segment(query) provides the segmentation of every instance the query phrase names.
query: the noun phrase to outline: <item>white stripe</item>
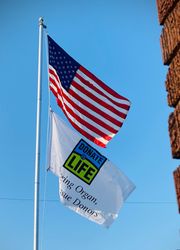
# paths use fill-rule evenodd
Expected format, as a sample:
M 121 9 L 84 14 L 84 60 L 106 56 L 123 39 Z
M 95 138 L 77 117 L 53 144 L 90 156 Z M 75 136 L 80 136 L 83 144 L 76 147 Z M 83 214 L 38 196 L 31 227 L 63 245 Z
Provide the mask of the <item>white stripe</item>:
M 130 102 L 129 101 L 118 98 L 117 98 L 113 96 L 105 90 L 93 80 L 91 79 L 93 78 L 88 77 L 88 76 L 78 69 L 77 71 L 77 75 L 78 74 L 86 80 L 87 80 L 97 88 L 101 90 L 102 92 L 106 92 L 105 93 L 108 97 L 121 104 L 125 104 L 129 106 L 130 106 Z
M 105 90 L 99 85 L 85 74 L 82 71 L 78 70 L 77 69 L 77 74 L 78 74 L 86 80 L 87 80 L 97 88 L 100 89 L 103 93 L 116 102 L 120 104 L 125 104 L 129 106 L 130 106 L 130 102 L 126 100 L 120 99 L 113 96 Z M 49 64 L 49 67 L 54 73 L 57 77 L 60 83 L 60 80 L 58 75 L 55 69 Z M 116 109 L 118 108 L 121 109 L 121 108 L 118 107 L 114 104 L 113 104 Z M 127 114 L 127 113 L 123 112 L 124 109 L 122 109 L 122 111 L 120 109 L 120 112 Z M 91 89 L 92 92 L 97 94 L 97 92 L 95 92 Z M 98 95 L 98 99 L 99 98 L 102 96 Z M 111 105 L 112 105 L 111 101 L 110 104 Z M 80 81 L 79 78 L 78 80 Z M 87 86 L 86 87 L 87 89 Z M 107 103 L 107 100 L 106 101 Z
M 89 119 L 89 118 L 85 116 L 76 109 L 64 98 L 64 100 L 63 98 L 65 104 L 76 114 L 82 119 L 84 120 L 91 125 L 92 125 L 96 128 L 97 128 L 103 132 L 105 134 L 111 137 L 112 137 L 116 134 L 110 132 L 110 131 L 106 129 L 100 125 L 96 123 L 91 119 Z
M 60 82 L 58 82 L 55 76 L 50 73 L 49 72 L 49 77 L 54 80 L 58 87 L 60 87 L 60 83 L 59 85 Z
M 54 89 L 57 94 L 58 92 L 57 87 L 52 83 L 50 83 L 51 88 L 53 88 Z
M 55 78 L 53 78 L 55 82 L 57 85 L 57 86 L 61 87 L 62 90 L 64 94 L 76 104 L 89 113 L 101 120 L 108 125 L 118 131 L 120 127 L 116 125 L 110 121 L 108 120 L 103 116 L 102 116 L 89 108 L 82 103 L 79 106 L 79 101 L 68 93 Z M 118 121 L 122 123 L 124 122 L 124 119 L 119 116 L 115 115 L 111 115 L 115 113 L 113 113 L 109 111 L 105 110 L 105 113 L 107 113 L 112 117 L 116 119 Z M 85 95 L 83 96 L 85 97 L 81 97 L 87 100 L 89 99 L 90 104 L 93 101 L 90 99 Z M 78 94 L 79 90 L 76 90 L 74 87 L 74 91 Z M 97 104 L 95 101 L 95 106 L 97 106 Z M 57 93 L 57 88 L 56 91 Z M 118 119 L 115 118 L 117 117 Z M 49 75 L 51 75 L 50 73 Z M 99 106 L 98 107 L 99 109 Z
M 49 85 L 58 93 L 57 94 L 58 98 L 61 102 L 63 106 L 66 111 L 67 115 L 69 114 L 73 119 L 70 119 L 75 123 L 82 124 L 80 123 L 73 117 L 68 113 L 64 104 L 65 102 L 67 106 L 79 116 L 83 119 L 84 116 L 75 109 L 64 99 L 66 98 L 62 98 L 62 97 L 57 91 L 57 88 L 52 84 Z M 81 124 L 82 129 L 88 132 L 88 134 L 90 130 L 91 131 L 90 135 L 91 134 L 95 134 L 93 136 L 97 138 L 98 138 L 96 133 L 92 131 L 82 125 Z M 103 132 L 109 136 L 112 137 L 116 134 L 114 134 L 110 133 L 109 131 L 104 129 L 105 130 L 101 132 Z M 99 127 L 100 129 L 101 130 L 103 130 L 102 126 L 101 128 L 100 127 L 96 122 L 95 127 Z M 93 123 L 92 120 L 89 119 L 88 120 L 90 120 L 90 124 Z M 86 118 L 85 118 L 87 122 L 87 116 Z M 100 138 L 102 138 L 101 136 Z M 104 138 L 103 140 L 105 140 Z M 81 115 L 78 115 L 79 114 Z M 85 128 L 87 129 L 84 129 Z
M 61 102 L 61 103 L 63 106 L 64 110 L 66 113 L 69 119 L 70 120 L 78 126 L 78 127 L 86 132 L 90 135 L 94 137 L 101 142 L 106 145 L 108 142 L 109 141 L 101 137 L 97 134 L 91 130 L 90 130 L 86 127 L 84 126 L 80 123 L 68 112 L 67 111 L 65 107 L 64 103 L 61 96 L 58 93 L 58 98 Z
M 109 115 L 118 121 L 119 121 L 121 117 L 117 115 L 111 111 L 107 109 L 106 108 L 93 100 L 86 95 L 81 92 L 77 89 L 71 84 L 70 89 L 74 91 L 76 93 L 82 98 L 90 103 L 96 107 L 100 110 L 104 112 L 104 113 Z
M 55 69 L 49 64 L 49 69 L 51 69 L 57 77 L 59 82 L 60 82 L 59 76 L 58 75 Z M 49 73 L 50 75 L 50 72 Z
M 100 120 L 102 121 L 109 126 L 118 131 L 120 128 L 120 126 L 118 126 L 105 118 L 106 117 L 102 116 L 89 108 L 83 104 L 79 102 L 76 98 L 71 95 L 63 88 L 60 89 L 62 90 L 64 95 L 66 96 L 70 99 L 77 105 L 88 112 L 90 114 L 96 117 Z M 124 119 L 120 117 L 119 116 L 119 120 L 122 124 L 124 120 Z M 54 88 L 57 93 L 58 91 L 56 87 L 56 89 Z
M 70 99 L 77 105 L 88 112 L 89 113 L 96 117 L 111 127 L 118 131 L 120 127 L 116 125 L 110 121 L 108 120 L 103 116 L 102 116 L 89 108 L 83 104 L 82 105 L 82 101 L 81 104 L 76 98 L 69 94 L 66 90 L 62 88 L 63 94 L 67 96 Z M 122 123 L 123 123 L 124 119 L 120 117 L 118 117 L 119 119 L 118 121 Z
M 118 111 L 124 114 L 127 114 L 127 110 L 119 107 L 113 103 L 107 98 L 97 93 L 97 92 L 90 88 L 86 85 L 80 80 L 76 77 L 75 76 L 73 80 L 84 88 L 89 92 L 91 93 L 99 99 L 108 104 L 112 107 L 116 109 Z

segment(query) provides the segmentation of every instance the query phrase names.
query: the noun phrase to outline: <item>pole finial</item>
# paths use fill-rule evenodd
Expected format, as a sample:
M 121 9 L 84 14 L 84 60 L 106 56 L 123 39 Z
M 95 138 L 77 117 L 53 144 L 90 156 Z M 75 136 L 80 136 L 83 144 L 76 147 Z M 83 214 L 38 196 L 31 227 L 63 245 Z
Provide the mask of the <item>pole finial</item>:
M 44 25 L 43 21 L 44 23 L 44 21 L 43 17 L 40 17 L 39 20 L 39 26 L 43 25 L 41 26 L 44 28 L 45 28 L 48 26 Z

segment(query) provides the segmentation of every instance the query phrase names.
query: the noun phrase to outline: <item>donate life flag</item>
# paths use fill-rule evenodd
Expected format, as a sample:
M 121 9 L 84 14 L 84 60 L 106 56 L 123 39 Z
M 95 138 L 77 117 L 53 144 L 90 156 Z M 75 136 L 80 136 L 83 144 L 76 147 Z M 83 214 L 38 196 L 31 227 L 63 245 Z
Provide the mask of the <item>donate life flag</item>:
M 104 156 L 82 138 L 69 128 L 67 126 L 54 112 L 51 112 L 51 138 L 49 147 L 50 151 L 49 160 L 49 169 L 59 177 L 59 190 L 60 198 L 63 204 L 88 219 L 104 226 L 109 227 L 113 221 L 117 218 L 120 209 L 123 203 L 135 187 L 133 183 L 117 168 Z

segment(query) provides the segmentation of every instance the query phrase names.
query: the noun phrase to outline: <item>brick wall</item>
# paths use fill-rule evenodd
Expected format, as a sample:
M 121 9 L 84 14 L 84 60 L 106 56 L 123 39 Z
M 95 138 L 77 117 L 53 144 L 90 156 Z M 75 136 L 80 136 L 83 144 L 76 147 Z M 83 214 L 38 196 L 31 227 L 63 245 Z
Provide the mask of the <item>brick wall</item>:
M 170 114 L 169 119 L 169 131 L 171 147 L 173 158 L 180 159 L 180 102 L 179 102 L 175 109 L 173 113 Z
M 177 0 L 157 0 L 158 13 L 159 21 L 160 24 L 163 25 L 166 18 L 174 7 L 174 5 L 179 1 Z
M 176 54 L 180 47 L 180 1 L 178 1 L 172 10 L 166 18 L 164 22 L 160 40 L 162 49 L 163 61 L 165 65 L 169 65 Z
M 164 64 L 168 66 L 168 70 L 165 83 L 165 87 L 167 92 L 167 104 L 173 108 L 172 112 L 169 116 L 168 124 L 171 149 L 172 154 L 172 158 L 180 159 L 180 0 L 157 0 L 157 5 L 159 21 L 160 25 L 162 25 L 162 30 L 160 38 L 160 42 L 162 51 L 162 60 Z M 173 172 L 174 178 L 175 186 L 177 197 L 179 212 L 180 214 L 180 166 Z
M 178 204 L 180 204 L 180 166 L 173 172 L 175 187 L 176 191 L 177 199 Z M 180 206 L 178 208 L 179 210 L 179 214 L 180 212 Z
M 180 50 L 179 50 L 176 55 L 173 59 L 169 67 L 165 84 L 166 84 L 167 97 L 168 105 L 171 107 L 176 107 L 179 101 L 180 97 Z

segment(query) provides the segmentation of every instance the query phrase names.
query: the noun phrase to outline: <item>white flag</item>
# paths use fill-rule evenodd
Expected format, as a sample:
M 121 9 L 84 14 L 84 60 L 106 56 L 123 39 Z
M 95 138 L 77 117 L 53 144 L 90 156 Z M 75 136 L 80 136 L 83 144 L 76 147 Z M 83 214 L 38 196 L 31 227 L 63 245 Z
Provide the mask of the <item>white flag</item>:
M 51 112 L 51 135 L 50 146 L 49 167 L 51 171 L 59 177 L 59 190 L 60 198 L 63 204 L 83 216 L 99 224 L 109 227 L 113 221 L 117 218 L 120 209 L 123 203 L 131 192 L 133 191 L 135 187 L 133 183 L 116 167 L 104 156 L 100 153 L 86 141 L 69 128 L 67 126 L 54 112 Z

